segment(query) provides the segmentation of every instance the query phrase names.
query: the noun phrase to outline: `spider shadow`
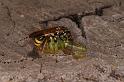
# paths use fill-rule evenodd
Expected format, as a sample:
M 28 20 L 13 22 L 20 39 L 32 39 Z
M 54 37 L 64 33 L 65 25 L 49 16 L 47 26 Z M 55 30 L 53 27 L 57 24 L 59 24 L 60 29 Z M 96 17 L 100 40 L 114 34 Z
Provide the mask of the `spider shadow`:
M 32 51 L 29 52 L 27 56 L 33 58 L 33 60 L 38 58 L 42 58 L 43 57 L 39 56 L 39 54 L 36 49 L 37 48 L 33 48 Z

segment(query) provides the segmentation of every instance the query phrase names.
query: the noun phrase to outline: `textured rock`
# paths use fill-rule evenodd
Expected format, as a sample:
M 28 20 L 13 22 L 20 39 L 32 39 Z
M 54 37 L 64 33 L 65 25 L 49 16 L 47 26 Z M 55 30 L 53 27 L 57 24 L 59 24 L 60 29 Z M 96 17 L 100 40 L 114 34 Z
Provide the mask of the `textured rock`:
M 1 36 L 0 43 L 0 82 L 124 82 L 124 55 L 123 57 L 124 51 L 124 17 L 123 4 L 123 0 L 72 0 L 15 0 L 0 0 L 0 38 Z M 58 62 L 56 63 L 56 56 L 49 56 L 41 58 L 35 59 L 27 55 L 31 53 L 32 48 L 33 48 L 28 37 L 28 35 L 36 30 L 42 29 L 48 26 L 56 26 L 60 25 L 65 26 L 70 29 L 76 41 L 80 41 L 80 42 L 85 44 L 88 48 L 88 52 L 86 57 L 81 60 L 77 60 L 73 59 L 71 55 L 65 56 L 58 56 L 57 58 Z M 85 32 L 86 39 L 81 36 Z M 100 10 L 97 13 L 96 10 Z

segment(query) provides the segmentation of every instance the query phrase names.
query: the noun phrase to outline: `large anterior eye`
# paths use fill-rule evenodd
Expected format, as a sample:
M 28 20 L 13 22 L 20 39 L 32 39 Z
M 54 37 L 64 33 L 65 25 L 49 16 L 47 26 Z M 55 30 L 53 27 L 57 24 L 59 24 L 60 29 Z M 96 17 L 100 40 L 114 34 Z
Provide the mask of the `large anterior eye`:
M 37 37 L 38 40 L 41 41 L 46 37 L 42 35 L 42 36 Z
M 34 38 L 34 41 L 37 43 L 42 43 L 43 39 L 44 41 L 45 36 L 41 35 L 42 36 L 38 36 Z

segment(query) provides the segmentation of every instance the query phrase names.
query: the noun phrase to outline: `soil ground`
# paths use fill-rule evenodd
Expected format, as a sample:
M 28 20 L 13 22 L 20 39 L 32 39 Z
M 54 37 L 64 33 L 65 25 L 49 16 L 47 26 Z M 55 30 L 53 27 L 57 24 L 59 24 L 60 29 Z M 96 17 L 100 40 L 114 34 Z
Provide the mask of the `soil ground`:
M 124 0 L 0 0 L 0 82 L 124 82 Z M 79 60 L 74 59 L 71 55 L 63 56 L 58 56 L 57 58 L 58 62 L 56 62 L 56 56 L 46 56 L 39 58 L 34 59 L 36 53 L 32 51 L 33 47 L 31 44 L 29 37 L 28 39 L 29 34 L 40 29 L 44 29 L 49 27 L 58 26 L 58 25 L 68 27 L 74 36 L 75 40 L 80 41 L 87 46 L 87 55 L 83 59 Z M 34 57 L 29 56 L 32 53 Z

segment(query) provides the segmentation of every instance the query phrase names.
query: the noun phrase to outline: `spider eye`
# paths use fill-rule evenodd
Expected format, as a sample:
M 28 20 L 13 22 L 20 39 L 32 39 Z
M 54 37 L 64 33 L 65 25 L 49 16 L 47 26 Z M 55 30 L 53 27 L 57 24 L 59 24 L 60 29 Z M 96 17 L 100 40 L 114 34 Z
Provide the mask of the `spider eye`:
M 43 36 L 40 36 L 36 37 L 38 41 L 41 41 L 46 37 L 42 35 Z
M 44 41 L 45 36 L 38 36 L 34 38 L 34 41 L 39 44 L 40 43 L 42 43 L 43 39 Z

